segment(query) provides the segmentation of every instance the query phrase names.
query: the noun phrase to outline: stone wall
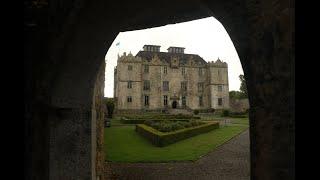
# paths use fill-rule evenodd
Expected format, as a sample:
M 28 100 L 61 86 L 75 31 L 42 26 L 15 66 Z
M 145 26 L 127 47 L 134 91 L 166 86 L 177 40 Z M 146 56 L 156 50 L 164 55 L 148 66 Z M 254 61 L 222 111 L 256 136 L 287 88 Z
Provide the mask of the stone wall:
M 132 110 L 137 109 L 141 109 L 141 90 L 142 86 L 141 81 L 141 62 L 142 61 L 137 58 L 133 58 L 132 56 L 128 55 L 126 59 L 119 58 L 118 60 L 117 67 L 117 73 L 115 78 L 117 82 L 116 85 L 115 91 L 116 97 L 116 108 L 119 109 L 128 109 Z M 130 103 L 127 102 L 127 96 L 131 96 L 132 98 L 132 102 Z M 128 88 L 128 83 L 129 79 L 132 83 L 132 84 L 131 88 Z M 128 66 L 132 66 L 132 70 L 128 70 Z
M 96 169 L 96 176 L 100 178 L 100 179 L 104 179 L 104 156 L 105 158 L 103 145 L 104 141 L 104 117 L 106 113 L 107 109 L 103 101 L 104 97 L 104 91 L 105 71 L 105 63 L 104 61 L 98 72 L 97 79 L 95 83 L 94 94 L 94 109 L 96 113 L 96 159 L 95 163 Z
M 179 59 L 177 59 L 178 65 L 174 67 L 170 64 L 156 56 L 153 57 L 151 61 L 132 56 L 132 54 L 126 55 L 125 52 L 122 56 L 118 57 L 116 72 L 115 85 L 117 110 L 158 110 L 172 107 L 172 103 L 176 100 L 178 104 L 178 107 L 182 107 L 182 96 L 186 96 L 186 107 L 193 109 L 207 109 L 211 108 L 220 109 L 224 109 L 229 108 L 228 77 L 228 73 L 227 64 L 220 61 L 203 64 L 189 63 L 190 64 L 179 65 Z M 143 90 L 144 80 L 150 81 L 150 90 Z M 163 81 L 169 81 L 169 91 L 163 91 Z M 180 83 L 184 81 L 187 82 L 187 91 L 182 91 Z M 144 97 L 145 95 L 149 96 L 149 106 L 144 106 Z M 204 90 L 201 92 L 198 91 L 198 83 L 204 83 Z M 199 96 L 203 96 L 203 106 L 199 106 Z M 218 105 L 218 98 L 223 98 L 223 106 Z M 164 104 L 164 98 L 165 94 L 168 98 L 167 108 Z M 149 73 L 144 73 L 144 66 L 147 65 L 149 69 Z M 128 89 L 128 81 L 132 81 L 132 87 Z M 132 102 L 127 102 L 127 97 L 132 96 Z M 218 85 L 222 85 L 222 92 L 218 91 Z M 199 75 L 199 68 L 202 68 L 202 75 Z M 185 74 L 182 74 L 182 68 L 185 68 Z M 164 73 L 164 68 L 167 67 L 167 73 Z M 128 66 L 132 66 L 132 70 L 128 70 Z M 177 97 L 177 99 L 170 99 L 173 97 Z
M 228 68 L 227 63 L 222 62 L 218 59 L 215 63 L 213 62 L 209 62 L 208 65 L 209 75 L 208 86 L 210 93 L 211 98 L 210 107 L 214 109 L 228 109 L 229 107 L 229 93 L 228 72 Z M 218 98 L 222 98 L 222 105 L 218 105 Z M 221 86 L 221 90 L 219 90 L 219 86 Z
M 249 108 L 250 107 L 249 104 L 249 100 L 247 99 L 236 99 L 230 98 L 229 103 L 230 107 L 230 111 L 233 112 L 246 112 Z
M 250 141 L 251 179 L 295 179 L 295 56 L 295 2 L 291 0 L 228 0 L 178 1 L 165 1 L 159 7 L 145 1 L 137 1 L 131 4 L 129 1 L 119 2 L 79 0 L 75 1 L 61 1 L 53 0 L 41 7 L 32 5 L 33 3 L 25 3 L 24 20 L 24 63 L 25 127 L 25 153 L 26 179 L 96 179 L 91 177 L 92 171 L 91 141 L 92 135 L 91 122 L 95 120 L 91 115 L 93 91 L 97 73 L 107 51 L 119 32 L 135 30 L 153 27 L 213 16 L 221 22 L 230 36 L 240 58 L 246 79 L 250 103 Z

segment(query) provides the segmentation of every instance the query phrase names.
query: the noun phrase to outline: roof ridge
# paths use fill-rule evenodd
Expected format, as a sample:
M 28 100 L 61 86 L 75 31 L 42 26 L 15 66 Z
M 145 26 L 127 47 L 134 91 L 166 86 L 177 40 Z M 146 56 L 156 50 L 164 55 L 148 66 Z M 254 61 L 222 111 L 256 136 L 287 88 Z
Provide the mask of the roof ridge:
M 171 57 L 180 57 L 180 62 L 184 64 L 188 62 L 190 58 L 190 57 L 197 62 L 200 62 L 204 64 L 208 63 L 202 58 L 202 57 L 197 54 L 189 54 L 179 53 L 161 52 L 145 51 L 141 50 L 136 55 L 135 57 L 140 57 L 145 59 L 150 62 L 154 55 L 159 55 L 157 56 L 161 59 L 160 60 L 166 61 L 168 64 L 171 60 L 170 56 Z

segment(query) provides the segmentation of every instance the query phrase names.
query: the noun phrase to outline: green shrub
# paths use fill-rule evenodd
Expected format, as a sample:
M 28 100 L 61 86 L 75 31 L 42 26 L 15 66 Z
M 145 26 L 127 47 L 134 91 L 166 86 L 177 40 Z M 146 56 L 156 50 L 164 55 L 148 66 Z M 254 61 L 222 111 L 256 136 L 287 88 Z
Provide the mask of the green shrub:
M 138 120 L 140 119 L 149 120 L 156 119 L 163 120 L 180 119 L 200 119 L 200 117 L 195 117 L 191 115 L 177 114 L 179 115 L 165 114 L 148 114 L 146 115 L 128 115 L 124 116 L 125 118 L 130 119 L 134 119 Z
M 164 119 L 129 119 L 125 117 L 122 117 L 120 121 L 122 122 L 120 123 L 129 124 L 143 124 L 146 122 L 144 121 L 149 121 L 158 122 L 167 121 Z M 184 121 L 186 122 L 190 120 L 188 119 L 168 119 L 166 120 L 172 122 L 180 121 Z
M 248 117 L 248 114 L 245 112 L 230 112 L 229 115 L 229 117 L 238 118 L 244 118 Z
M 164 132 L 169 132 L 178 130 L 183 128 L 188 127 L 198 126 L 204 124 L 204 123 L 198 120 L 192 120 L 183 122 L 181 121 L 164 120 L 162 121 L 153 121 L 147 120 L 149 121 L 145 121 L 144 124 L 150 126 L 159 131 Z
M 114 100 L 113 98 L 106 98 L 103 100 L 106 106 L 107 110 L 107 116 L 108 118 L 112 118 L 115 105 Z
M 175 131 L 181 129 L 185 128 L 184 127 L 184 125 L 179 122 L 176 122 L 172 124 L 172 130 Z
M 151 127 L 144 124 L 142 124 L 136 125 L 136 132 L 138 133 L 149 140 L 155 145 L 161 147 L 171 144 L 176 142 L 193 136 L 211 131 L 211 130 L 219 128 L 219 123 L 217 122 L 210 122 L 199 126 L 181 129 L 173 132 L 166 132 L 166 133 L 158 131 L 155 129 Z
M 228 109 L 227 111 L 226 109 L 222 111 L 222 116 L 225 117 L 229 116 L 230 113 Z
M 230 117 L 235 118 L 247 118 L 247 115 L 230 115 Z
M 147 120 L 143 119 L 128 119 L 124 117 L 123 116 L 120 120 L 121 123 L 128 124 L 141 124 L 145 122 Z
M 155 122 L 151 120 L 147 120 L 143 122 L 145 123 L 144 124 L 148 125 L 149 126 L 150 126 Z

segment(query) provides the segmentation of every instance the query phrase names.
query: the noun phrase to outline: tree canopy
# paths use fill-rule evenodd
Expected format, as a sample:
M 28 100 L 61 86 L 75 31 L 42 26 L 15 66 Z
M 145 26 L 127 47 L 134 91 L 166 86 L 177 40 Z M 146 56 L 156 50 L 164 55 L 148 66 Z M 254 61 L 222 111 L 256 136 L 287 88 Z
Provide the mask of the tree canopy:
M 245 75 L 240 74 L 242 75 L 239 75 L 239 76 L 241 83 L 240 87 L 240 91 L 230 91 L 229 94 L 230 99 L 243 99 L 248 98 L 247 88 L 246 83 L 244 76 Z
M 243 95 L 246 99 L 248 96 L 246 82 L 244 76 L 245 75 L 240 74 L 239 76 L 241 83 L 240 88 L 240 92 L 244 94 Z

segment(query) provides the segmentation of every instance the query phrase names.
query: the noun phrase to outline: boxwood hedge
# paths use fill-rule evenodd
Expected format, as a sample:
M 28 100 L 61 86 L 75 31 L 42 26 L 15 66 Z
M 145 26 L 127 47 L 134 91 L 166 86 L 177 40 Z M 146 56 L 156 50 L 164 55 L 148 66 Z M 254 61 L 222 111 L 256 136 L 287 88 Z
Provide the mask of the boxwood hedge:
M 181 140 L 189 138 L 193 136 L 211 131 L 211 130 L 219 128 L 219 123 L 217 122 L 211 122 L 195 127 L 181 129 L 176 131 L 166 133 L 162 132 L 159 131 L 151 127 L 144 124 L 137 124 L 136 127 L 135 131 L 141 135 L 149 140 L 153 144 L 156 146 L 161 147 L 174 143 Z
M 143 124 L 145 121 L 150 120 L 157 122 L 158 121 L 165 121 L 165 119 L 128 119 L 123 117 L 120 121 L 122 122 L 120 123 L 129 124 Z M 189 119 L 170 119 L 167 121 L 189 121 Z
M 165 120 L 172 119 L 198 119 L 201 117 L 196 117 L 192 115 L 182 114 L 175 114 L 177 115 L 171 114 L 149 114 L 145 115 L 128 115 L 124 116 L 125 118 L 130 119 L 167 119 Z

